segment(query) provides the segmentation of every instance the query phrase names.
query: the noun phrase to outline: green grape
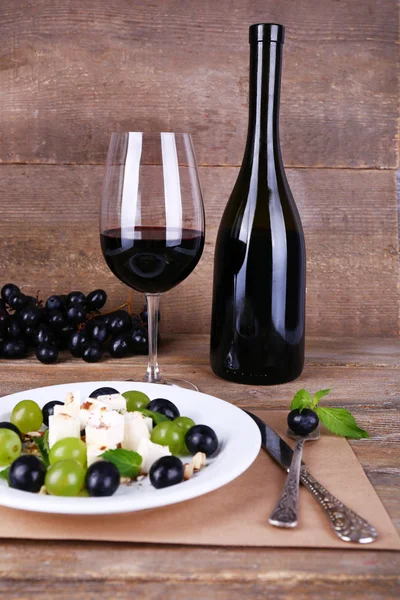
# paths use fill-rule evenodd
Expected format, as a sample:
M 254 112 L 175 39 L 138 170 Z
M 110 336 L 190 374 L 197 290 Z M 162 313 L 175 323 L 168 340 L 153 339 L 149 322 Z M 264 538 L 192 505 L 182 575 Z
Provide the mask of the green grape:
M 22 447 L 21 440 L 19 436 L 13 431 L 5 428 L 0 428 L 0 467 L 4 467 L 10 465 L 14 460 L 20 456 Z
M 151 441 L 157 444 L 168 446 L 171 453 L 175 455 L 178 455 L 182 453 L 185 442 L 185 435 L 183 429 L 177 425 L 172 421 L 165 421 L 155 426 L 151 434 Z
M 180 416 L 173 420 L 173 424 L 174 423 L 180 427 L 181 427 L 185 435 L 189 429 L 195 425 L 195 423 L 191 418 L 183 416 Z
M 64 438 L 56 442 L 52 447 L 49 454 L 50 466 L 62 460 L 73 459 L 77 460 L 82 466 L 86 466 L 86 445 L 81 439 L 69 437 L 71 438 Z
M 133 412 L 141 408 L 146 408 L 149 403 L 150 403 L 150 399 L 147 395 L 142 392 L 138 391 L 126 391 L 122 395 L 126 400 L 127 412 Z
M 38 431 L 41 427 L 43 422 L 43 418 L 42 411 L 36 402 L 29 400 L 23 400 L 16 405 L 12 411 L 10 421 L 19 428 L 22 433 L 26 433 L 34 431 Z
M 79 462 L 73 459 L 68 459 L 66 460 L 62 460 L 50 466 L 46 474 L 45 481 L 45 487 L 50 494 L 58 496 L 78 496 L 84 484 L 85 470 Z
M 191 418 L 183 416 L 181 416 L 174 419 L 173 423 L 174 423 L 179 426 L 182 430 L 185 437 L 187 431 L 192 427 L 196 424 L 195 423 Z M 191 453 L 187 447 L 185 441 L 184 441 L 183 445 L 180 451 L 180 455 L 187 456 L 191 455 Z

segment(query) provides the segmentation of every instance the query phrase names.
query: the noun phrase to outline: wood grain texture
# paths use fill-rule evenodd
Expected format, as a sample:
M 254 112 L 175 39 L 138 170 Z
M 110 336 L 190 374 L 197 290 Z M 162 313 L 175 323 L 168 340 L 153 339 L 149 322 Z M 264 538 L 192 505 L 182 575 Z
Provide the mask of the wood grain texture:
M 248 24 L 262 21 L 282 22 L 287 26 L 282 99 L 282 145 L 287 166 L 361 167 L 394 168 L 396 164 L 396 74 L 397 8 L 393 0 L 320 0 L 307 0 L 275 2 L 271 0 L 229 0 L 193 2 L 189 0 L 169 0 L 150 2 L 143 0 L 89 0 L 83 3 L 76 0 L 8 0 L 0 5 L 0 32 L 2 43 L 0 58 L 0 104 L 1 126 L 0 160 L 4 162 L 63 163 L 103 163 L 111 130 L 186 130 L 193 133 L 200 163 L 206 165 L 237 165 L 241 162 L 247 126 Z
M 323 551 L 296 549 L 249 548 L 243 549 L 177 547 L 107 543 L 47 542 L 1 540 L 0 594 L 15 600 L 24 600 L 34 594 L 49 600 L 57 596 L 66 600 L 102 600 L 131 598 L 185 600 L 192 598 L 204 600 L 234 600 L 275 598 L 279 600 L 317 600 L 321 599 L 394 600 L 400 593 L 400 553 L 355 550 Z M 287 407 L 294 392 L 303 386 L 313 391 L 321 387 L 332 386 L 330 404 L 351 408 L 362 426 L 370 429 L 371 439 L 350 442 L 400 532 L 400 473 L 399 384 L 400 380 L 398 340 L 308 339 L 309 361 L 302 377 L 296 382 L 271 388 L 263 388 L 231 384 L 213 376 L 207 364 L 208 336 L 173 336 L 164 340 L 160 360 L 171 373 L 188 376 L 204 390 L 248 409 Z M 111 378 L 141 377 L 144 370 L 144 357 L 90 365 L 70 358 L 55 366 L 40 365 L 33 359 L 14 362 L 0 361 L 2 375 L 1 395 L 44 384 Z M 346 367 L 348 355 L 355 357 L 353 364 Z
M 398 238 L 394 172 L 317 169 L 288 169 L 288 176 L 304 225 L 308 255 L 307 302 L 307 330 L 310 335 L 367 336 L 397 336 L 399 332 L 398 253 Z M 41 290 L 42 295 L 82 288 L 85 293 L 96 287 L 104 287 L 109 293 L 113 307 L 126 300 L 129 291 L 109 271 L 101 255 L 98 234 L 98 212 L 104 171 L 102 166 L 17 166 L 1 165 L 0 170 L 0 200 L 2 215 L 0 226 L 1 246 L 0 260 L 2 281 L 11 280 L 21 285 L 26 292 Z M 210 320 L 214 243 L 221 215 L 237 175 L 237 168 L 204 168 L 199 169 L 206 210 L 207 228 L 204 254 L 197 268 L 187 280 L 162 298 L 162 331 L 208 333 Z M 143 298 L 138 294 L 135 307 L 143 306 Z

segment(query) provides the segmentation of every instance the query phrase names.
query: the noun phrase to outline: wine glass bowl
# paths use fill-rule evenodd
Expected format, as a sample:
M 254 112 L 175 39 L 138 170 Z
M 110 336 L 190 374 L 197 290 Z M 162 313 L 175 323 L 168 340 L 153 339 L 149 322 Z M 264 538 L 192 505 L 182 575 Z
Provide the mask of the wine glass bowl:
M 157 362 L 157 330 L 160 295 L 176 286 L 190 274 L 200 259 L 203 250 L 205 222 L 201 190 L 191 136 L 185 133 L 150 133 L 131 132 L 112 134 L 108 153 L 100 215 L 100 238 L 103 255 L 109 268 L 121 281 L 135 290 L 145 294 L 148 307 L 149 345 L 149 363 L 145 380 L 151 382 L 164 382 L 160 374 Z

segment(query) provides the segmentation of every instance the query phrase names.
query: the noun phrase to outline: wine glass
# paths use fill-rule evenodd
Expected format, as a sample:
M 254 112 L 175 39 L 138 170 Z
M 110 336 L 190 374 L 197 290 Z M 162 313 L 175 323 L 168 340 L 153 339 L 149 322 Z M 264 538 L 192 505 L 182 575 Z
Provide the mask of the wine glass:
M 128 132 L 112 134 L 106 163 L 106 170 L 100 214 L 100 235 L 102 252 L 109 268 L 121 281 L 135 290 L 145 294 L 147 303 L 149 351 L 148 366 L 144 381 L 152 383 L 167 383 L 198 390 L 196 386 L 183 380 L 165 380 L 160 373 L 157 357 L 158 319 L 161 294 L 171 289 L 188 277 L 198 263 L 203 251 L 205 223 L 202 196 L 191 136 L 186 133 L 152 133 Z

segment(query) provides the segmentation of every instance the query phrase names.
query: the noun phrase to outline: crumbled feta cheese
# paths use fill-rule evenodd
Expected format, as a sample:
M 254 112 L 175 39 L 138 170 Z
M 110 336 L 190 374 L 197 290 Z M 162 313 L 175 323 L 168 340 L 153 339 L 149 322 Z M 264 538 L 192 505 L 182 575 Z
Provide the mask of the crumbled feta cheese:
M 112 447 L 122 443 L 124 439 L 124 417 L 115 411 L 105 411 L 98 414 L 94 414 L 90 416 L 85 430 L 86 436 L 86 443 L 89 445 Z
M 163 446 L 156 444 L 152 442 L 147 438 L 141 438 L 138 446 L 137 451 L 142 457 L 141 473 L 148 474 L 152 465 L 155 461 L 164 456 L 171 456 L 168 446 Z
M 68 414 L 53 414 L 49 418 L 49 447 L 51 448 L 55 443 L 61 439 L 68 437 L 80 438 L 80 423 L 79 418 L 75 418 Z
M 89 467 L 95 462 L 99 460 L 103 460 L 104 459 L 100 458 L 101 454 L 102 454 L 108 450 L 117 448 L 115 447 L 117 446 L 109 447 L 103 446 L 99 447 L 94 445 L 87 445 L 87 466 Z
M 145 419 L 140 412 L 129 412 L 125 414 L 125 420 L 124 439 L 122 445 L 123 448 L 128 450 L 137 451 L 138 444 L 142 438 L 150 439 L 150 433 L 146 424 Z
M 115 410 L 126 409 L 126 401 L 124 397 L 120 394 L 113 394 L 109 395 L 104 395 L 98 396 L 98 400 L 104 403 L 108 408 L 108 410 Z
M 148 429 L 150 434 L 152 434 L 151 433 L 153 429 L 153 419 L 150 417 L 144 417 L 144 420 L 146 425 Z
M 76 392 L 72 393 L 68 393 L 66 397 L 65 403 L 62 405 L 54 405 L 54 415 L 63 414 L 67 414 L 74 418 L 79 418 L 80 406 L 80 392 Z
M 88 422 L 91 417 L 97 415 L 100 417 L 101 412 L 108 410 L 106 405 L 104 403 L 92 398 L 87 398 L 80 408 L 80 419 L 81 429 L 85 428 Z

